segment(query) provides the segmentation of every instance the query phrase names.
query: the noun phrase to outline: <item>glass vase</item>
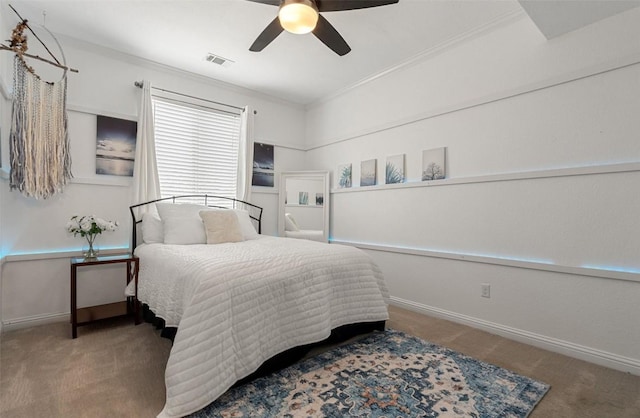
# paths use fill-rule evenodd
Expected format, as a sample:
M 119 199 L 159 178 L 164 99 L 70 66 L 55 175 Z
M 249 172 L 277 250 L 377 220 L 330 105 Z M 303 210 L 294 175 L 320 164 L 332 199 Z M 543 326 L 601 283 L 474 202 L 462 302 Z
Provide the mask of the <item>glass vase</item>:
M 98 250 L 95 246 L 95 243 L 94 243 L 96 236 L 92 236 L 88 235 L 85 237 L 87 241 L 88 245 L 83 250 L 83 254 L 84 258 L 88 260 L 97 258 L 98 254 Z

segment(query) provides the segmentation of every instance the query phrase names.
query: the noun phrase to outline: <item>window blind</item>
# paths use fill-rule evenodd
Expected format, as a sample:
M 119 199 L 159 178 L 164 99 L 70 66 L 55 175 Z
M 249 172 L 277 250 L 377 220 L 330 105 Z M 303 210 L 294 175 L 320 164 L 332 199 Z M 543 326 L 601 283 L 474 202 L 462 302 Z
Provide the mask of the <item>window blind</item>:
M 240 115 L 207 107 L 199 106 L 154 96 L 155 141 L 159 180 L 162 197 L 190 194 L 208 194 L 235 198 L 240 130 Z

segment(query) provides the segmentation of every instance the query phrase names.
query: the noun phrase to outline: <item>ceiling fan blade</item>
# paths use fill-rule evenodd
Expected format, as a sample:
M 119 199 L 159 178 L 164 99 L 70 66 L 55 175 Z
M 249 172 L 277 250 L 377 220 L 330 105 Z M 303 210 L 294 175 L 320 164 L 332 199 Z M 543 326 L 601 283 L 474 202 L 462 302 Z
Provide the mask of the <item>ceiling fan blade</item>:
M 320 12 L 342 11 L 359 9 L 383 6 L 398 3 L 399 0 L 316 0 L 316 4 Z
M 247 0 L 247 1 L 264 4 L 276 6 L 279 6 L 281 2 L 281 0 Z
M 278 17 L 276 17 L 263 31 L 257 38 L 254 42 L 249 49 L 250 51 L 257 52 L 261 51 L 275 39 L 283 30 L 282 26 L 280 24 Z
M 340 56 L 342 56 L 350 52 L 351 48 L 333 26 L 321 15 L 319 15 L 318 22 L 312 33 L 327 46 Z

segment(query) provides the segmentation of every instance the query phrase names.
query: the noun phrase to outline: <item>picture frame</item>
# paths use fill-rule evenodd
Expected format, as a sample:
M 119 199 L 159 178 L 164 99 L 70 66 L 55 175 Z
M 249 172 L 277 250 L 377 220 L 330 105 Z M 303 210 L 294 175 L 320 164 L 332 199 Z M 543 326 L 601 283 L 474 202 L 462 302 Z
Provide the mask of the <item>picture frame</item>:
M 405 154 L 396 155 L 387 157 L 385 168 L 385 184 L 405 183 Z
M 335 175 L 337 185 L 335 186 L 338 188 L 348 188 L 352 187 L 352 165 L 353 164 L 349 163 L 339 165 L 336 171 L 336 177 Z
M 423 151 L 423 157 L 421 177 L 422 181 L 428 181 L 446 179 L 446 147 L 441 147 L 439 148 L 431 149 Z
M 252 177 L 252 186 L 274 187 L 275 172 L 274 169 L 274 145 L 256 142 L 254 142 L 253 170 Z
M 377 159 L 369 159 L 361 162 L 360 187 L 373 186 L 377 184 Z
M 137 122 L 135 121 L 122 119 L 100 115 L 96 115 L 96 174 L 118 176 L 133 177 L 136 144 L 137 128 Z

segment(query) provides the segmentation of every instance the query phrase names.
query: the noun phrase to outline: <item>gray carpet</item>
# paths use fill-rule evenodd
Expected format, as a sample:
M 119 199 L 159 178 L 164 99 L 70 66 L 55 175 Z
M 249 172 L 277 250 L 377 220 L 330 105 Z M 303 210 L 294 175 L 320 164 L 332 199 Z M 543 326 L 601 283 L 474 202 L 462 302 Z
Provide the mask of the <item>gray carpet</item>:
M 81 417 L 155 417 L 164 404 L 164 369 L 170 349 L 170 341 L 161 338 L 149 323 L 133 327 L 132 321 L 119 319 L 79 328 L 77 340 L 70 339 L 70 324 L 63 323 L 9 332 L 2 335 L 0 346 L 0 417 L 7 418 L 60 417 L 70 418 Z M 557 417 L 566 418 L 640 418 L 640 377 L 616 371 L 519 343 L 465 326 L 421 315 L 391 306 L 389 327 L 399 330 L 549 384 L 551 388 L 529 417 L 536 418 Z

